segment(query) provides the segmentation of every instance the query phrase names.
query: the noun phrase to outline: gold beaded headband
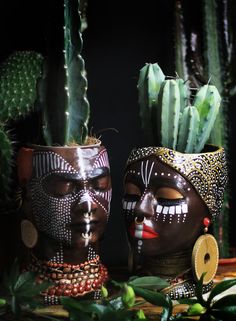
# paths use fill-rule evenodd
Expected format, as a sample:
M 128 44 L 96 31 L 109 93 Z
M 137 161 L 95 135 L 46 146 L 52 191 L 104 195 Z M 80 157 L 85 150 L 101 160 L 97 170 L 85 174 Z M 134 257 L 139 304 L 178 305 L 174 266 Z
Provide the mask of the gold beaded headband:
M 127 165 L 146 157 L 153 155 L 158 157 L 161 161 L 177 171 L 191 183 L 194 187 L 207 206 L 214 219 L 220 212 L 223 201 L 223 195 L 227 180 L 227 173 L 226 158 L 224 149 L 209 145 L 208 148 L 213 151 L 193 154 L 182 153 L 163 147 L 145 147 L 132 150 L 131 154 L 127 162 Z

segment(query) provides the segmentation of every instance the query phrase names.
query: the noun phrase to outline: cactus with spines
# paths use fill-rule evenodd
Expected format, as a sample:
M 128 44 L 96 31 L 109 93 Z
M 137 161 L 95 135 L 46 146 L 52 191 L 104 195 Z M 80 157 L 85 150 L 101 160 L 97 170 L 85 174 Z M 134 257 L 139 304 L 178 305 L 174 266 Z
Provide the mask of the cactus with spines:
M 192 151 L 192 146 L 195 146 L 196 143 L 199 130 L 200 117 L 197 108 L 194 106 L 188 106 L 184 108 L 180 123 L 178 139 L 177 148 L 177 150 L 181 151 L 185 153 L 191 153 Z
M 61 34 L 63 46 L 59 52 L 55 52 L 54 47 L 51 52 L 52 56 L 43 57 L 40 53 L 29 51 L 21 51 L 15 52 L 0 64 L 0 159 L 1 163 L 0 176 L 0 205 L 6 201 L 10 191 L 13 157 L 13 145 L 11 141 L 11 137 L 7 134 L 6 127 L 12 127 L 20 119 L 25 118 L 36 106 L 42 131 L 43 141 L 32 141 L 36 143 L 50 145 L 59 145 L 63 146 L 67 145 L 76 144 L 81 145 L 86 144 L 86 140 L 88 136 L 88 122 L 90 113 L 90 109 L 86 94 L 87 88 L 87 82 L 84 61 L 81 55 L 82 47 L 82 38 L 81 34 L 82 30 L 80 13 L 81 5 L 79 0 L 64 0 L 64 7 L 60 7 L 64 12 L 64 28 L 61 28 Z
M 165 78 L 165 76 L 163 72 L 157 63 L 153 64 L 146 64 L 140 71 L 138 83 L 137 88 L 138 86 L 139 99 L 138 97 L 140 108 L 139 113 L 141 121 L 141 125 L 144 130 L 144 134 L 151 144 L 154 142 L 153 131 L 152 125 L 150 126 L 153 114 L 153 109 L 157 108 L 158 100 L 158 96 L 161 86 L 161 85 Z
M 161 121 L 157 122 L 161 124 L 161 142 L 162 146 L 167 146 L 172 149 L 176 149 L 178 131 L 180 115 L 180 95 L 178 83 L 173 79 L 168 79 L 163 81 L 163 84 L 160 91 L 160 99 L 158 99 L 158 107 L 157 116 L 160 117 Z
M 33 109 L 36 98 L 36 92 L 37 82 L 42 73 L 42 64 L 43 58 L 39 53 L 27 51 L 20 51 L 12 54 L 5 60 L 4 60 L 0 66 L 0 163 L 1 167 L 0 184 L 0 202 L 5 204 L 8 199 L 11 191 L 10 188 L 12 181 L 11 177 L 12 173 L 13 164 L 12 160 L 14 148 L 9 134 L 6 129 L 6 125 L 10 122 L 16 121 L 20 118 L 27 116 Z
M 20 51 L 12 54 L 0 65 L 0 121 L 3 123 L 9 120 L 14 120 L 26 115 L 32 110 L 36 97 L 36 86 L 38 78 L 42 75 L 42 64 L 43 58 L 41 54 L 29 51 Z
M 195 97 L 193 104 L 197 107 L 200 118 L 200 125 L 199 132 L 196 143 L 194 149 L 197 152 L 203 149 L 205 143 L 209 138 L 218 114 L 221 102 L 221 98 L 219 93 L 215 86 L 211 85 L 205 85 L 200 88 Z
M 143 76 L 145 66 L 141 69 L 138 86 L 139 94 L 139 98 L 145 96 L 147 102 L 150 101 L 154 103 L 148 105 L 144 99 L 139 99 L 140 109 L 140 116 L 144 118 L 142 121 L 144 131 L 146 130 L 153 134 L 152 139 L 148 144 L 153 144 L 162 146 L 185 153 L 198 153 L 202 151 L 208 140 L 220 107 L 221 99 L 220 95 L 216 87 L 212 85 L 205 85 L 199 88 L 195 95 L 192 94 L 190 89 L 185 81 L 179 77 L 175 79 L 166 77 L 162 80 L 160 80 L 159 74 L 163 74 L 159 67 L 159 73 L 156 80 L 153 77 L 155 77 L 154 73 L 150 73 L 151 67 L 149 63 L 146 72 L 152 75 L 152 85 L 158 82 L 158 86 L 150 86 L 148 77 Z M 147 88 L 153 88 L 148 91 Z
M 90 109 L 86 94 L 87 88 L 87 82 L 84 64 L 84 61 L 81 55 L 82 47 L 81 24 L 81 19 L 79 11 L 79 0 L 64 0 L 64 47 L 58 54 L 58 60 L 64 64 L 54 65 L 53 56 L 51 60 L 52 68 L 48 67 L 48 78 L 55 79 L 55 82 L 49 82 L 46 84 L 47 88 L 47 94 L 40 95 L 43 103 L 44 127 L 44 137 L 48 145 L 57 144 L 62 145 L 68 145 L 72 143 L 76 143 L 81 145 L 85 143 L 88 133 L 88 122 L 90 113 Z M 56 90 L 57 96 L 54 95 Z

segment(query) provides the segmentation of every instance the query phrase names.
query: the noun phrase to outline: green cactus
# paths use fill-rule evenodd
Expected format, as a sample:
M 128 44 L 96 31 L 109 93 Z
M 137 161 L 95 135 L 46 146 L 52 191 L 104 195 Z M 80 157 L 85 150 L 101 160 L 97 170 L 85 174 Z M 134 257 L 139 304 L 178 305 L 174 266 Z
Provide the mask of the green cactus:
M 26 51 L 20 51 L 12 54 L 0 65 L 0 162 L 1 166 L 0 185 L 0 202 L 5 204 L 9 199 L 11 191 L 12 176 L 14 147 L 9 134 L 8 134 L 4 125 L 10 122 L 18 120 L 20 117 L 24 117 L 32 111 L 33 109 L 36 98 L 36 92 L 37 82 L 42 73 L 42 63 L 43 59 L 41 55 L 38 53 Z
M 208 82 L 216 86 L 222 98 L 222 106 L 216 120 L 209 139 L 210 143 L 220 146 L 223 146 L 228 154 L 230 131 L 228 115 L 231 105 L 231 98 L 236 92 L 234 72 L 235 46 L 235 29 L 232 27 L 235 20 L 235 5 L 234 1 L 226 1 L 207 0 L 201 1 L 198 5 L 203 15 L 198 17 L 203 21 L 197 28 L 190 16 L 195 14 L 187 2 L 176 0 L 176 8 L 175 13 L 176 17 L 175 34 L 175 67 L 179 75 L 186 79 L 190 79 L 193 85 L 197 87 Z M 226 189 L 224 202 L 222 208 L 222 214 L 217 222 L 214 223 L 214 234 L 218 242 L 220 251 L 220 256 L 225 257 L 229 256 L 229 235 L 228 231 L 230 191 L 229 187 Z
M 62 29 L 62 36 L 64 40 L 64 46 L 59 54 L 59 64 L 55 66 L 54 61 L 58 62 L 54 56 L 45 58 L 39 53 L 28 51 L 23 51 L 15 52 L 0 64 L 0 162 L 1 168 L 0 183 L 0 202 L 4 203 L 10 192 L 10 181 L 12 176 L 13 150 L 13 145 L 5 130 L 6 126 L 14 127 L 14 125 L 20 118 L 24 118 L 35 108 L 40 113 L 39 118 L 41 128 L 44 135 L 43 141 L 37 142 L 40 144 L 55 145 L 85 144 L 88 133 L 88 123 L 90 110 L 88 101 L 86 96 L 87 82 L 84 65 L 84 61 L 81 56 L 82 46 L 82 42 L 81 31 L 86 27 L 81 25 L 81 19 L 79 8 L 83 10 L 83 22 L 85 22 L 85 2 L 81 3 L 77 0 L 64 0 L 64 7 L 60 8 L 64 11 L 64 30 Z
M 22 116 L 27 115 L 31 110 L 36 99 L 36 86 L 38 78 L 42 75 L 42 64 L 43 58 L 40 53 L 26 51 L 12 53 L 0 66 L 0 121 L 3 123 L 9 120 L 15 120 Z
M 0 162 L 1 166 L 0 185 L 0 201 L 5 203 L 8 200 L 10 191 L 11 180 L 12 164 L 12 160 L 13 150 L 11 141 L 5 129 L 1 127 L 0 128 Z
M 215 121 L 218 114 L 221 101 L 221 98 L 218 91 L 216 87 L 212 85 L 203 85 L 197 93 L 194 100 L 194 104 L 198 110 L 200 118 L 200 122 L 199 133 L 194 149 L 196 153 L 200 152 L 203 148 L 206 142 L 209 138 L 212 130 L 214 126 Z
M 216 87 L 212 85 L 207 85 L 200 87 L 193 99 L 190 99 L 191 91 L 184 80 L 178 77 L 177 79 L 170 78 L 162 80 L 165 76 L 158 65 L 158 73 L 155 80 L 155 75 L 152 71 L 151 64 L 147 64 L 140 72 L 138 87 L 139 93 L 140 115 L 144 130 L 148 129 L 149 133 L 156 131 L 153 144 L 159 145 L 185 153 L 197 153 L 201 152 L 208 140 L 220 107 L 221 98 Z M 188 102 L 192 102 L 193 105 L 187 105 Z M 150 78 L 151 80 L 152 87 L 150 84 Z M 153 143 L 149 141 L 149 145 Z
M 181 117 L 181 120 L 179 130 L 178 141 L 177 146 L 177 150 L 184 153 L 190 153 L 194 150 L 192 150 L 196 143 L 199 130 L 199 126 L 200 120 L 199 113 L 196 107 L 194 106 L 188 106 L 184 108 L 183 113 Z
M 139 112 L 141 121 L 141 125 L 144 131 L 147 140 L 151 145 L 154 141 L 154 135 L 152 126 L 150 126 L 152 119 L 153 108 L 157 108 L 158 100 L 158 96 L 161 86 L 161 85 L 165 78 L 165 76 L 161 69 L 157 63 L 153 64 L 146 64 L 140 71 L 138 83 L 137 87 L 139 95 L 138 101 L 139 99 L 140 110 Z
M 43 106 L 44 120 L 44 134 L 47 145 L 57 144 L 62 145 L 67 145 L 73 143 L 84 144 L 87 137 L 88 131 L 87 127 L 90 113 L 89 104 L 86 96 L 87 82 L 84 65 L 84 61 L 81 55 L 82 48 L 81 25 L 81 19 L 79 11 L 79 5 L 78 0 L 64 0 L 64 48 L 61 52 L 60 62 L 63 61 L 58 68 L 54 66 L 51 58 L 52 66 L 48 65 L 48 77 L 46 76 L 44 81 L 55 79 L 56 82 L 49 81 L 46 85 L 48 96 L 41 96 Z M 57 98 L 53 93 L 57 92 Z
M 188 106 L 189 100 L 190 95 L 188 86 L 186 84 L 186 80 L 185 82 L 182 78 L 178 78 L 175 80 L 177 83 L 179 88 L 180 98 L 180 112 L 182 113 L 184 109 L 184 108 Z
M 158 115 L 161 114 L 161 141 L 161 145 L 172 149 L 176 149 L 178 131 L 180 115 L 180 95 L 178 83 L 173 79 L 164 80 L 160 93 L 160 96 L 158 110 Z

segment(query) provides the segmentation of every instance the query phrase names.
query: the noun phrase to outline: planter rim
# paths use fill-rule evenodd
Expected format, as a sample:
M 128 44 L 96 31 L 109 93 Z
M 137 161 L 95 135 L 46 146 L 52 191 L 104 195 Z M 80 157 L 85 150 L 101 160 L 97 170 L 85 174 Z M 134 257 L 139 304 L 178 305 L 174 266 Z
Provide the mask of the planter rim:
M 86 149 L 90 148 L 97 147 L 101 146 L 102 143 L 101 142 L 99 139 L 96 139 L 97 143 L 84 145 L 65 145 L 61 146 L 45 145 L 32 144 L 28 144 L 22 148 L 31 149 L 39 149 L 43 150 L 54 149 L 66 149 L 78 149 L 76 148 Z

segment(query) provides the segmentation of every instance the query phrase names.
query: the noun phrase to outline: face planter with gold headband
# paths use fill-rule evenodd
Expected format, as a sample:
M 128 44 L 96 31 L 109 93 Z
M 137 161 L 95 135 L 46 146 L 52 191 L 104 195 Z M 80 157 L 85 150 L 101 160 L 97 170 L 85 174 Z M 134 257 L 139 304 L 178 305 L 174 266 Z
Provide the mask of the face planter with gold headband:
M 194 296 L 195 282 L 200 276 L 201 272 L 208 271 L 204 285 L 205 293 L 210 289 L 212 280 L 215 274 L 218 262 L 218 248 L 213 237 L 207 233 L 208 227 L 219 212 L 221 206 L 224 188 L 226 183 L 226 167 L 224 150 L 211 147 L 212 151 L 200 154 L 184 154 L 162 147 L 148 147 L 133 150 L 127 162 L 124 184 L 123 210 L 126 218 L 127 230 L 131 246 L 130 263 L 130 269 L 134 272 L 143 275 L 156 275 L 169 280 L 171 284 L 168 294 L 173 298 Z M 213 253 L 208 248 L 204 253 L 204 247 L 208 247 L 212 245 Z
M 87 294 L 95 299 L 99 297 L 99 290 L 107 277 L 107 269 L 100 263 L 99 252 L 99 242 L 104 232 L 109 214 L 111 195 L 111 185 L 109 164 L 106 150 L 103 146 L 95 145 L 96 146 L 72 147 L 37 147 L 33 149 L 22 149 L 19 154 L 19 178 L 25 192 L 22 205 L 23 217 L 21 224 L 21 232 L 23 244 L 30 250 L 30 261 L 26 267 L 30 270 L 38 272 L 39 280 L 50 280 L 55 284 L 43 294 L 46 304 L 58 304 L 61 296 L 81 297 Z

